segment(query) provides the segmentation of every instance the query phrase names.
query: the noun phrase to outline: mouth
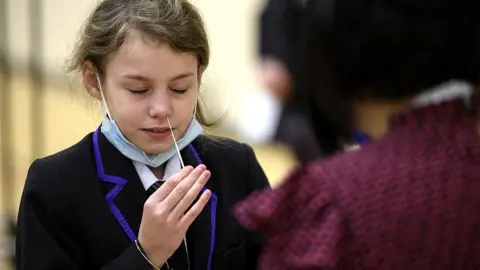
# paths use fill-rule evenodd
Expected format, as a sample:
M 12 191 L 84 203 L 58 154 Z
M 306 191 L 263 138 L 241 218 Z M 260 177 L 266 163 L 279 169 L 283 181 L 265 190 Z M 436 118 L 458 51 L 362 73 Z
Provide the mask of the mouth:
M 159 128 L 143 129 L 146 131 L 154 133 L 161 133 L 170 132 L 170 128 L 166 127 L 164 128 Z
M 159 140 L 164 140 L 171 136 L 171 133 L 170 128 L 166 127 L 162 128 L 157 128 L 143 129 L 144 132 L 152 139 L 156 141 Z

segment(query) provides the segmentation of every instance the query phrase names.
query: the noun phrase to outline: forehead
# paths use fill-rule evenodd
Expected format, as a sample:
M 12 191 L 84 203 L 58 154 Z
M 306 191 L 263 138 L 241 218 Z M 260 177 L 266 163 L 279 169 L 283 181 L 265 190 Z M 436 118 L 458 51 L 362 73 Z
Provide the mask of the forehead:
M 156 40 L 151 37 L 136 30 L 132 30 L 127 35 L 124 44 L 120 47 L 118 51 L 110 56 L 107 62 L 107 73 L 120 76 L 131 73 L 140 74 L 145 77 L 149 78 L 153 80 L 160 79 L 167 79 L 186 72 L 197 74 L 198 62 L 196 55 L 192 52 L 179 52 L 174 50 L 168 43 Z

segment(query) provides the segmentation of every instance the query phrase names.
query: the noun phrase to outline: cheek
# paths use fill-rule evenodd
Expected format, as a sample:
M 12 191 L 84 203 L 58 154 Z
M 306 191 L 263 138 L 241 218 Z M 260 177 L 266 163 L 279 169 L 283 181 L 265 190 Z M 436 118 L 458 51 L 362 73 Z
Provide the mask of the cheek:
M 141 115 L 142 105 L 135 101 L 135 99 L 128 93 L 118 93 L 112 101 L 111 103 L 113 108 L 110 109 L 113 116 L 117 122 L 117 124 L 125 129 L 129 129 L 132 126 L 139 122 Z
M 177 101 L 174 105 L 174 112 L 175 116 L 179 122 L 181 122 L 185 127 L 189 123 L 193 116 L 194 109 L 195 103 L 195 98 L 189 98 L 181 101 Z
M 175 111 L 179 118 L 184 119 L 190 118 L 193 114 L 193 107 L 191 103 L 189 102 L 185 102 L 181 105 L 176 107 Z

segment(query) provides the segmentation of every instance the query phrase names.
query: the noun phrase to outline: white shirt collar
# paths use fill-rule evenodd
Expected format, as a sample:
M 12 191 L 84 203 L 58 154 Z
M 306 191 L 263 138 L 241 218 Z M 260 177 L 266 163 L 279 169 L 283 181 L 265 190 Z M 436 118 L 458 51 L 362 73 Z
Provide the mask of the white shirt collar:
M 413 108 L 423 107 L 427 106 L 431 104 L 436 104 L 448 101 L 459 98 L 463 98 L 467 104 L 473 92 L 473 87 L 470 85 L 461 81 L 452 80 L 439 85 L 421 93 L 414 98 L 411 103 Z
M 165 181 L 169 178 L 176 173 L 181 170 L 181 165 L 179 157 L 176 155 L 167 161 L 167 162 L 163 179 L 158 179 L 153 173 L 150 168 L 143 164 L 136 161 L 132 161 L 134 166 L 145 189 L 146 190 L 154 183 L 158 181 Z
M 464 82 L 455 80 L 451 80 L 441 84 L 428 90 L 421 93 L 412 99 L 411 106 L 414 108 L 418 108 L 427 106 L 433 104 L 437 104 L 443 102 L 452 100 L 458 98 L 463 98 L 467 105 L 471 96 L 473 93 L 473 88 L 471 85 Z M 361 146 L 355 143 L 356 144 L 343 144 L 344 151 L 355 151 L 361 149 Z

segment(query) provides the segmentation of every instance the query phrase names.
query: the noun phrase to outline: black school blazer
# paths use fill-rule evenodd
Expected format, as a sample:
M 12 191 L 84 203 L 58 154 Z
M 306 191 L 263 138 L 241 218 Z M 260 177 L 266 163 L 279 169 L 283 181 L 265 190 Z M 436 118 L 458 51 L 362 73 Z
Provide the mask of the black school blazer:
M 136 238 L 141 221 L 146 192 L 130 159 L 124 156 L 98 131 L 87 136 L 77 144 L 56 154 L 34 161 L 28 172 L 19 210 L 17 244 L 17 270 L 74 270 L 79 269 L 92 270 L 96 269 L 107 270 L 151 270 L 152 268 L 143 258 L 132 241 Z M 212 173 L 206 187 L 215 194 L 187 233 L 191 270 L 250 270 L 256 268 L 257 259 L 262 246 L 262 236 L 248 232 L 239 225 L 231 214 L 233 205 L 256 190 L 268 188 L 267 179 L 256 158 L 253 151 L 249 146 L 227 139 L 210 137 L 202 135 L 181 151 L 185 165 L 197 165 L 202 161 Z

